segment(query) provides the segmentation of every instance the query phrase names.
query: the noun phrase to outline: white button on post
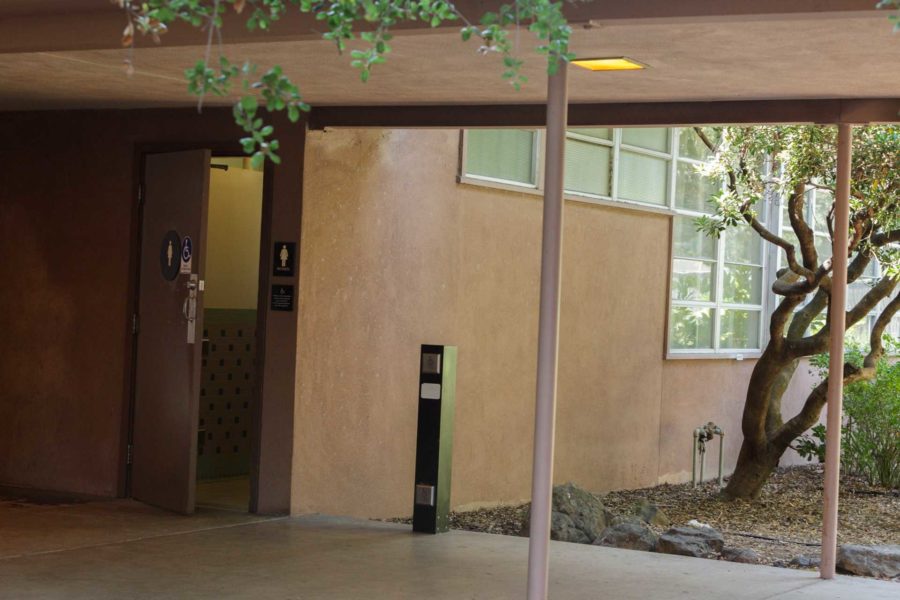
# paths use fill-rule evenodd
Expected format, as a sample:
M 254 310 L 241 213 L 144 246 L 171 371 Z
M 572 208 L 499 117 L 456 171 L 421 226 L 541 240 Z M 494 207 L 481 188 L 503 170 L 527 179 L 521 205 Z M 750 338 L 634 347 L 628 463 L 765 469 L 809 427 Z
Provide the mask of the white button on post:
M 420 389 L 420 398 L 431 400 L 441 400 L 441 385 L 437 383 L 422 383 Z

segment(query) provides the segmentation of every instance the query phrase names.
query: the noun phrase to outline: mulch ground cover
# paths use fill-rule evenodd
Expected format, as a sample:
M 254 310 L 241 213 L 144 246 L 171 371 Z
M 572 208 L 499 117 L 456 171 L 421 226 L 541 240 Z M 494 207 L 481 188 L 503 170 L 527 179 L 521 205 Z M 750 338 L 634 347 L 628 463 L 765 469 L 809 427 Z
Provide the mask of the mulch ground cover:
M 683 525 L 692 519 L 711 525 L 723 533 L 727 546 L 754 549 L 762 558 L 764 563 L 785 566 L 797 555 L 818 556 L 822 521 L 823 468 L 817 465 L 779 469 L 767 483 L 758 500 L 753 502 L 740 501 L 724 502 L 718 498 L 718 485 L 710 482 L 695 488 L 688 484 L 674 485 L 668 484 L 647 488 L 598 494 L 607 508 L 617 514 L 629 514 L 639 502 L 646 501 L 663 509 L 673 525 Z M 896 490 L 874 488 L 857 478 L 846 476 L 842 478 L 839 505 L 839 543 L 868 544 L 900 544 L 900 493 Z M 506 535 L 521 535 L 528 504 L 451 513 L 451 528 Z M 654 528 L 660 534 L 664 528 Z

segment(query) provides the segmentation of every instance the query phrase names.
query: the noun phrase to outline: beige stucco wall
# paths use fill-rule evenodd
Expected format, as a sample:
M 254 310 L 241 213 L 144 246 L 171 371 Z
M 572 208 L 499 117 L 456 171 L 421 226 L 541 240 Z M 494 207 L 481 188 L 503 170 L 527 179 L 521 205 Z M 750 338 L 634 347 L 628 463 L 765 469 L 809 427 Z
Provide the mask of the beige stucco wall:
M 373 516 L 407 515 L 411 512 L 417 403 L 418 351 L 422 342 L 459 345 L 452 499 L 454 507 L 525 500 L 530 491 L 542 201 L 536 196 L 456 183 L 459 137 L 456 131 L 338 131 L 310 133 L 307 145 L 301 249 L 300 336 L 297 378 L 292 511 Z M 571 480 L 598 492 L 689 479 L 691 430 L 711 419 L 727 427 L 729 464 L 736 457 L 741 400 L 753 362 L 663 360 L 669 251 L 669 216 L 568 201 L 566 209 L 555 476 L 558 482 Z

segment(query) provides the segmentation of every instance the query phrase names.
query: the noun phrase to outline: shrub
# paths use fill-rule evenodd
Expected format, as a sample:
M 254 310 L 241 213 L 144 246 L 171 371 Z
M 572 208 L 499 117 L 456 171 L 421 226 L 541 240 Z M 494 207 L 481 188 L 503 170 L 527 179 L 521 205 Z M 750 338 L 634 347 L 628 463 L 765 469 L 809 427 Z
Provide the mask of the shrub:
M 844 393 L 844 423 L 842 427 L 842 467 L 845 472 L 863 477 L 869 484 L 892 488 L 900 488 L 900 360 L 883 359 L 878 362 L 875 379 L 846 386 Z M 806 459 L 824 462 L 825 450 L 825 426 L 820 424 L 813 428 L 810 435 L 803 435 L 794 445 L 795 450 Z M 821 374 L 826 374 L 827 358 L 819 356 L 813 362 Z M 862 355 L 855 349 L 848 349 L 848 359 L 852 360 Z
M 876 377 L 873 381 L 860 382 L 847 387 L 844 396 L 845 425 L 842 429 L 842 458 L 848 472 L 864 477 L 869 484 L 900 489 L 900 362 L 890 363 L 883 359 L 878 365 Z
M 800 437 L 795 443 L 794 448 L 800 456 L 810 461 L 814 458 L 821 463 L 825 463 L 825 449 L 826 429 L 824 424 L 818 424 L 810 430 L 811 434 Z

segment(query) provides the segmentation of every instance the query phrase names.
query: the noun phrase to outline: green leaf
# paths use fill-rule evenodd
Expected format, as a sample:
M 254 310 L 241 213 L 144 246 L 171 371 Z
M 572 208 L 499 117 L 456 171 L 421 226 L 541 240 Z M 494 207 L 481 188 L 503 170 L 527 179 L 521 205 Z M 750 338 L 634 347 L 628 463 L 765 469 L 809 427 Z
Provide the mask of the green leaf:
M 258 106 L 258 102 L 255 96 L 251 95 L 244 95 L 240 100 L 241 106 L 246 112 L 251 114 L 256 111 Z

